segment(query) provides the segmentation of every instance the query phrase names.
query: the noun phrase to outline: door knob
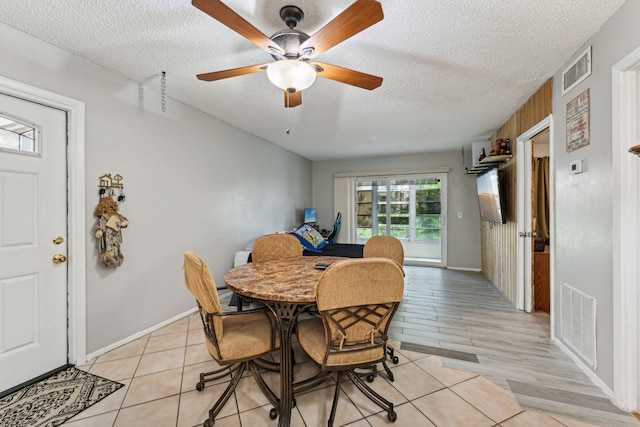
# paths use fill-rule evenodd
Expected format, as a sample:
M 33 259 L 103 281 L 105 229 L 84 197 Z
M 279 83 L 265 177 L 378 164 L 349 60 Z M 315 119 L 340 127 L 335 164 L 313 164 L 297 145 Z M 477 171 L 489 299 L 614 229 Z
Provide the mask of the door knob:
M 57 237 L 53 239 L 53 243 L 57 245 L 58 245 L 64 242 L 64 238 L 61 236 L 57 236 Z
M 53 262 L 56 263 L 64 263 L 67 259 L 67 257 L 65 255 L 61 254 L 57 254 L 53 256 Z

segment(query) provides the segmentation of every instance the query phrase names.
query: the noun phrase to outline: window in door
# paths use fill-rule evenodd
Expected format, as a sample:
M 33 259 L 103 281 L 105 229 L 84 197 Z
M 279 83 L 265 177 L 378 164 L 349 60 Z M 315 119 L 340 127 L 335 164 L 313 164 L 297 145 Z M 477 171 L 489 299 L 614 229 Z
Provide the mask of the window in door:
M 18 119 L 10 117 L 4 113 L 0 112 L 0 151 L 11 151 L 21 153 L 36 154 L 39 150 L 39 142 L 37 139 L 39 135 L 39 130 L 35 125 L 23 123 Z
M 400 239 L 404 246 L 406 258 L 426 259 L 438 263 L 442 263 L 442 242 L 445 234 L 443 204 L 446 179 L 442 174 L 425 175 L 404 177 L 374 177 L 358 178 L 356 184 L 357 241 L 363 244 L 369 237 L 377 235 L 390 235 Z

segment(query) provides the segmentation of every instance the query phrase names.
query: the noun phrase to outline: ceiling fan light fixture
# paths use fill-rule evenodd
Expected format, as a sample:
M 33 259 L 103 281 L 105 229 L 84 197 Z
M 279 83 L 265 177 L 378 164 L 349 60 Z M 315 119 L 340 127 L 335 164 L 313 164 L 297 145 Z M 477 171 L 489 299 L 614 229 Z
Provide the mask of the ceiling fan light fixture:
M 284 59 L 270 64 L 267 69 L 267 75 L 272 84 L 279 88 L 291 93 L 304 90 L 309 87 L 315 82 L 316 76 L 316 70 L 306 62 L 295 60 Z

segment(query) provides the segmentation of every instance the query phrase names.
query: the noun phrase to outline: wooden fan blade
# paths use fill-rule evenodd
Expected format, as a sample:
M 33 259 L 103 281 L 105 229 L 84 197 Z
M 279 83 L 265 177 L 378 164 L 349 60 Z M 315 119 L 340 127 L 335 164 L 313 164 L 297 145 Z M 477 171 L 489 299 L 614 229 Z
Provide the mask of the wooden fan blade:
M 317 76 L 358 87 L 370 90 L 372 90 L 380 86 L 383 82 L 383 78 L 357 71 L 329 64 L 317 62 L 314 62 L 309 65 L 320 67 L 321 71 L 317 71 Z
M 266 51 L 271 54 L 273 49 L 284 55 L 284 51 L 268 37 L 226 5 L 218 0 L 191 0 L 194 6 L 226 26 L 244 37 Z
M 284 90 L 284 94 L 285 108 L 291 108 L 296 107 L 302 104 L 302 93 L 303 92 L 299 91 L 292 93 L 285 91 Z
M 204 81 L 214 81 L 242 75 L 254 73 L 259 72 L 266 70 L 267 64 L 262 64 L 260 65 L 255 65 L 244 67 L 213 72 L 198 74 L 197 78 Z
M 299 48 L 299 52 L 303 54 L 307 48 L 313 48 L 313 52 L 308 57 L 314 58 L 323 52 L 382 20 L 384 16 L 381 5 L 378 1 L 370 0 L 358 0 L 304 42 Z

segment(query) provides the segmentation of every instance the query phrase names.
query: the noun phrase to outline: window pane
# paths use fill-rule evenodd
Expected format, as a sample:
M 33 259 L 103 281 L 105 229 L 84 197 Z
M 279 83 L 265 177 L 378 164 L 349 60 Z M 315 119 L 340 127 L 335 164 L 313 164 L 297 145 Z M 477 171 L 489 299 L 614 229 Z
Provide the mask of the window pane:
M 356 234 L 358 239 L 367 239 L 372 236 L 372 232 L 373 196 L 373 181 L 359 181 L 357 184 L 357 191 L 356 198 L 357 202 L 356 206 L 357 220 Z
M 416 228 L 422 228 L 441 229 L 441 221 L 442 217 L 438 216 L 420 215 L 416 217 Z
M 31 125 L 24 124 L 14 119 L 8 117 L 0 113 L 0 150 L 13 150 L 28 153 L 37 153 L 38 151 L 37 142 L 38 130 Z
M 440 230 L 434 230 L 418 229 L 420 230 L 416 230 L 416 236 L 418 240 L 441 240 L 441 234 Z
M 441 203 L 439 202 L 429 202 L 427 203 L 417 203 L 416 206 L 416 214 L 436 214 L 436 215 L 441 213 Z
M 362 215 L 361 217 L 360 214 L 357 218 L 357 226 L 360 227 L 371 227 L 372 225 L 372 220 L 371 216 Z
M 371 215 L 372 213 L 372 205 L 370 204 L 358 204 L 357 209 L 357 214 L 360 215 Z
M 367 239 L 371 237 L 372 235 L 371 228 L 357 228 L 357 235 L 359 239 Z
M 408 226 L 404 227 L 400 226 L 396 226 L 392 225 L 391 228 L 391 235 L 399 239 L 409 239 L 410 234 L 410 230 Z
M 392 204 L 391 207 L 391 212 L 392 216 L 395 215 L 409 215 L 409 204 Z
M 390 227 L 389 234 L 394 237 L 405 240 L 410 240 L 411 235 L 410 220 L 410 206 L 412 194 L 412 182 L 405 179 L 399 180 L 391 180 L 389 185 L 390 191 Z
M 391 222 L 392 226 L 395 225 L 409 225 L 409 219 L 408 215 L 406 216 L 392 216 L 391 218 Z

